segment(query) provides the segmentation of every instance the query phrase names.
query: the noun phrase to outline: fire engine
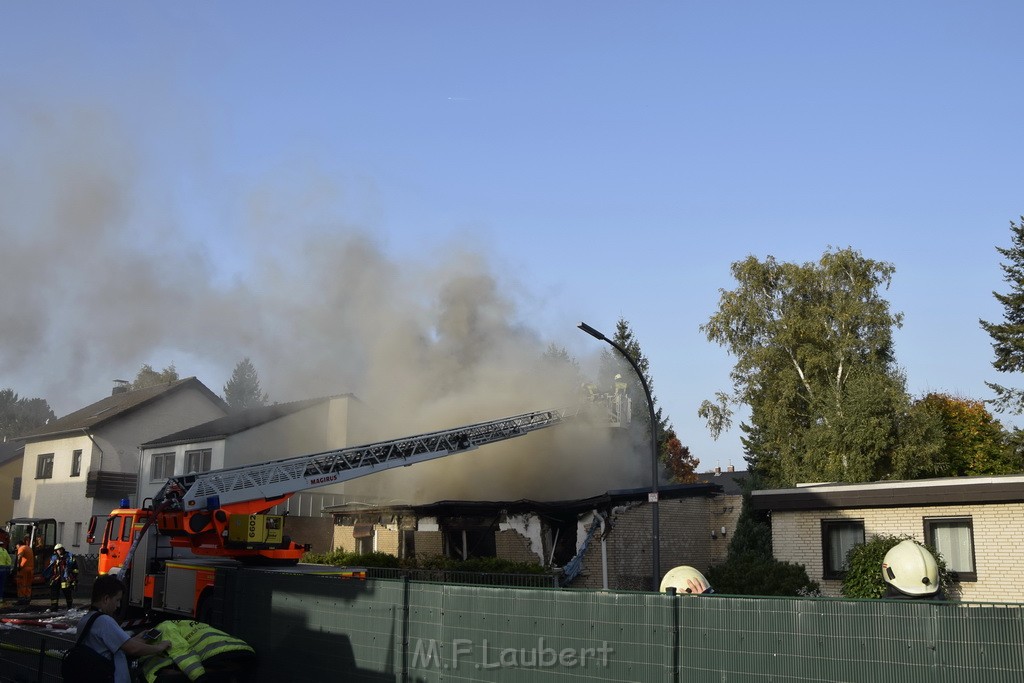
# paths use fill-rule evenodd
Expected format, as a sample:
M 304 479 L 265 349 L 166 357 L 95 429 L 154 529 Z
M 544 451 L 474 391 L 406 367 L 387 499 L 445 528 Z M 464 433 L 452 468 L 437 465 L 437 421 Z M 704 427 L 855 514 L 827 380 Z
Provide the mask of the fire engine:
M 232 468 L 171 477 L 159 492 L 139 508 L 129 508 L 126 500 L 108 516 L 100 544 L 98 573 L 117 573 L 125 582 L 129 611 L 190 617 L 210 623 L 221 603 L 217 586 L 225 584 L 227 572 L 250 570 L 331 574 L 335 576 L 365 578 L 365 570 L 298 564 L 309 545 L 297 543 L 284 533 L 285 516 L 266 513 L 300 491 L 339 483 L 390 469 L 457 454 L 565 422 L 581 411 L 568 409 L 533 412 L 471 425 L 392 440 Z M 617 411 L 609 417 L 609 424 L 621 426 L 629 417 L 620 418 Z M 89 543 L 95 543 L 95 522 L 89 528 Z

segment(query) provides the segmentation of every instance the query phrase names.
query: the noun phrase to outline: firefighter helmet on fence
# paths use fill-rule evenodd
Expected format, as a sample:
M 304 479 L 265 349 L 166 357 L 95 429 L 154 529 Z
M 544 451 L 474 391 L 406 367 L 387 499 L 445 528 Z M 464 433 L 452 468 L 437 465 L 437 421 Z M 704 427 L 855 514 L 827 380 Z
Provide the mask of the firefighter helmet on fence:
M 882 565 L 882 575 L 885 582 L 901 593 L 911 596 L 926 596 L 935 594 L 939 589 L 938 568 L 935 558 L 926 548 L 911 540 L 904 540 L 886 552 Z
M 679 594 L 690 594 L 713 593 L 709 583 L 702 573 L 690 566 L 678 566 L 669 571 L 662 580 L 660 587 L 660 592 L 666 592 L 668 588 L 674 587 Z

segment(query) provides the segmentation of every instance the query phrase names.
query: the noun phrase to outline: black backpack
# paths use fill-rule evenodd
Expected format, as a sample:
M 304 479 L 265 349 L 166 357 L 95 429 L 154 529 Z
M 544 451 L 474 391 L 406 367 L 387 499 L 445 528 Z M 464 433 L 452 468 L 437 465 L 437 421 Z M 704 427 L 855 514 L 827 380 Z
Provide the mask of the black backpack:
M 63 680 L 73 683 L 114 683 L 114 665 L 113 660 L 82 644 L 94 621 L 102 614 L 97 611 L 90 616 L 79 634 L 75 644 L 65 655 L 62 661 L 61 670 Z

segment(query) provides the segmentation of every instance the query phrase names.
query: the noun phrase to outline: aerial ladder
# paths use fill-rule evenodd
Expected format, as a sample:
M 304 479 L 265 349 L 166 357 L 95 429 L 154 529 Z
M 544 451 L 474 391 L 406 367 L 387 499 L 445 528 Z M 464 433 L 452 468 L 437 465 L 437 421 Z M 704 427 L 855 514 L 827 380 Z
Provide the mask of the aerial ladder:
M 383 471 L 462 453 L 566 422 L 581 412 L 579 408 L 532 412 L 456 428 L 318 453 L 170 478 L 148 505 L 136 510 L 123 505 L 110 513 L 100 543 L 98 573 L 117 573 L 122 579 L 129 578 L 128 603 L 134 606 L 202 617 L 203 593 L 214 584 L 215 573 L 203 559 L 246 565 L 295 567 L 310 545 L 293 542 L 284 532 L 284 515 L 265 514 L 298 492 L 336 484 Z M 624 422 L 613 414 L 607 424 L 619 426 Z M 94 542 L 95 529 L 90 529 L 90 542 Z M 136 555 L 146 558 L 144 562 L 135 562 Z

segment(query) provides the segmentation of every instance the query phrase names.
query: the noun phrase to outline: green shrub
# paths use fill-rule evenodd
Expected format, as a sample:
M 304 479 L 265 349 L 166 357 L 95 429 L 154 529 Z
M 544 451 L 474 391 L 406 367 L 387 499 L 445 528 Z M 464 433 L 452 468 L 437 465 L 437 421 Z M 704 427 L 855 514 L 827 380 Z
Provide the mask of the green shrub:
M 707 578 L 716 593 L 731 595 L 788 596 L 813 596 L 820 595 L 819 584 L 810 580 L 803 565 L 779 561 L 769 556 L 752 552 L 744 552 L 730 555 L 726 561 L 710 568 L 707 573 Z
M 920 542 L 908 535 L 899 535 L 877 534 L 866 542 L 853 547 L 847 554 L 847 570 L 842 582 L 841 592 L 844 597 L 875 599 L 883 597 L 887 594 L 887 585 L 882 577 L 882 563 L 886 554 L 892 547 L 905 540 Z M 940 590 L 945 597 L 954 595 L 954 582 L 940 553 L 933 547 L 927 544 L 921 544 L 933 554 L 938 565 Z
M 339 566 L 374 567 L 418 569 L 434 569 L 473 572 L 523 574 L 543 574 L 547 572 L 540 564 L 512 561 L 499 558 L 473 558 L 463 561 L 441 556 L 401 559 L 384 552 L 360 554 L 339 549 L 325 553 L 306 553 L 301 560 L 306 563 Z
M 426 569 L 438 569 L 456 571 L 520 574 L 542 574 L 547 573 L 547 569 L 536 563 L 518 562 L 495 557 L 477 558 L 471 558 L 467 560 L 458 560 L 442 556 L 420 556 L 416 560 L 413 568 Z
M 739 595 L 786 596 L 811 596 L 820 595 L 819 584 L 810 580 L 803 565 L 779 561 L 773 557 L 771 524 L 766 512 L 754 510 L 750 501 L 750 492 L 745 491 L 741 511 L 729 548 L 727 559 L 721 564 L 711 567 L 705 575 L 716 593 Z
M 314 564 L 321 564 L 337 566 L 374 567 L 396 568 L 400 566 L 399 559 L 392 555 L 382 552 L 363 554 L 336 549 L 327 553 L 307 553 L 302 557 L 302 562 Z

